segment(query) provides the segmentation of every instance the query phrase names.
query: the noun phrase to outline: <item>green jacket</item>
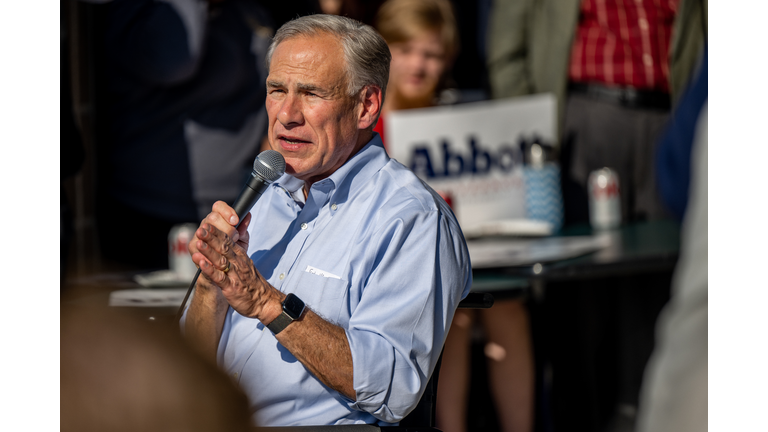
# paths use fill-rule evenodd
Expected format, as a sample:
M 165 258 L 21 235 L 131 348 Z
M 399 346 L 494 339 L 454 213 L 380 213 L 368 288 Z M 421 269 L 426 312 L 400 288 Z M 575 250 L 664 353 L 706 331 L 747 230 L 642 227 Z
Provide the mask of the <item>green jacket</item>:
M 562 124 L 570 52 L 579 14 L 580 0 L 494 0 L 488 37 L 488 70 L 493 98 L 499 98 L 546 92 L 554 93 L 558 101 L 558 125 Z M 707 26 L 707 0 L 681 0 L 672 33 L 670 56 L 670 77 L 673 103 L 677 100 L 700 59 L 705 39 L 704 30 Z

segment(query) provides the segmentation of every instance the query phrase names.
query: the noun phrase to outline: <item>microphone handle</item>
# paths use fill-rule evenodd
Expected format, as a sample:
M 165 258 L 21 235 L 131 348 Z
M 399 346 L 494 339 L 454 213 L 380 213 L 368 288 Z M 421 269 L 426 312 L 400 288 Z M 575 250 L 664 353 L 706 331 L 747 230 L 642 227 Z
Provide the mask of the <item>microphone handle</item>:
M 237 228 L 246 214 L 247 214 L 269 185 L 269 184 L 258 176 L 254 174 L 244 186 L 240 194 L 234 203 L 233 208 L 238 216 L 239 220 L 236 226 Z
M 187 290 L 184 298 L 178 310 L 176 315 L 175 322 L 179 322 L 182 316 L 189 297 L 196 284 L 196 282 L 199 277 L 201 273 L 201 269 L 199 267 L 190 285 Z

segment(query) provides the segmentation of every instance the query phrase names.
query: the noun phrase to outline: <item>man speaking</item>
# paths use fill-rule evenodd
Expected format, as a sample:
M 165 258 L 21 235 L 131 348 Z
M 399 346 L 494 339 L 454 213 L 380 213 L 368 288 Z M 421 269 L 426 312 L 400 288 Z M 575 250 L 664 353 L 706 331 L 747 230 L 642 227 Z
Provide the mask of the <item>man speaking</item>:
M 415 407 L 436 364 L 458 303 L 468 294 L 472 279 L 468 251 L 458 223 L 447 204 L 403 165 L 389 158 L 373 128 L 380 114 L 389 74 L 390 53 L 384 40 L 370 27 L 340 16 L 314 15 L 293 20 L 279 29 L 269 49 L 266 105 L 269 118 L 269 145 L 285 157 L 287 173 L 271 184 L 239 226 L 235 210 L 219 201 L 201 224 L 189 246 L 193 261 L 203 270 L 193 298 L 182 319 L 182 329 L 198 349 L 215 360 L 247 393 L 257 426 L 371 423 L 383 425 L 396 424 Z

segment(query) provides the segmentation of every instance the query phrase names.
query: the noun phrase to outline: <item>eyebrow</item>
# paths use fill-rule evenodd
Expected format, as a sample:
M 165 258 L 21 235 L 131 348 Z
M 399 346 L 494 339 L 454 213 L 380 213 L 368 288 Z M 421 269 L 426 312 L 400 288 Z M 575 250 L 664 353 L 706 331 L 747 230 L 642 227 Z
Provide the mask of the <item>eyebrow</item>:
M 297 83 L 296 86 L 298 90 L 303 91 L 317 93 L 324 93 L 328 91 L 322 87 L 313 84 Z M 267 87 L 278 88 L 283 88 L 287 87 L 283 82 L 274 80 L 268 80 L 266 83 Z
M 302 91 L 306 91 L 314 93 L 321 93 L 325 92 L 325 89 L 316 85 L 311 84 L 297 83 L 297 88 Z

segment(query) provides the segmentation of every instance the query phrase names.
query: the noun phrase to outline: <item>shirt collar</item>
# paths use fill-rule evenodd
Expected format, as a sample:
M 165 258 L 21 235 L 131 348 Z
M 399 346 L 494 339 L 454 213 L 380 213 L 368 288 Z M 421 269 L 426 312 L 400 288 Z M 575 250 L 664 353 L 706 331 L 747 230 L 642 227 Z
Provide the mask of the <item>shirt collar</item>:
M 330 182 L 330 190 L 335 190 L 336 201 L 341 202 L 346 201 L 346 197 L 353 195 L 377 172 L 386 165 L 390 158 L 386 152 L 379 134 L 375 132 L 373 138 L 356 154 L 327 178 L 314 183 L 312 187 L 328 187 Z M 288 174 L 285 174 L 274 183 L 294 195 L 300 190 L 305 182 Z

